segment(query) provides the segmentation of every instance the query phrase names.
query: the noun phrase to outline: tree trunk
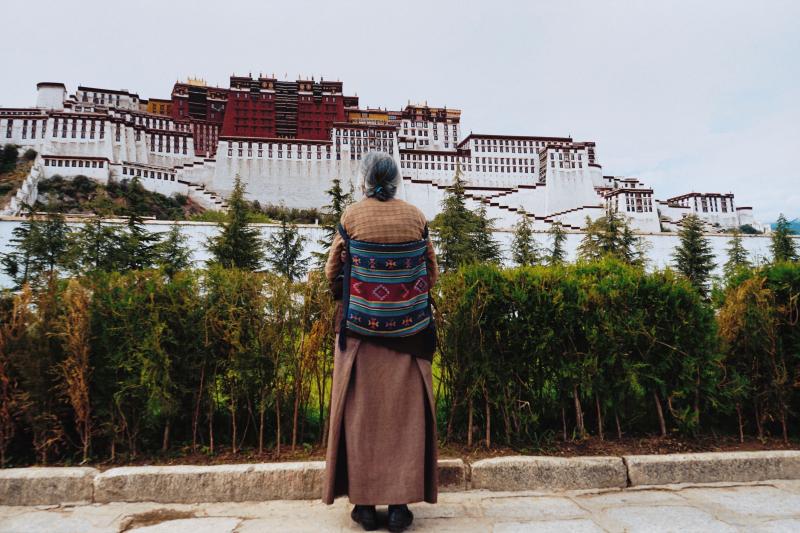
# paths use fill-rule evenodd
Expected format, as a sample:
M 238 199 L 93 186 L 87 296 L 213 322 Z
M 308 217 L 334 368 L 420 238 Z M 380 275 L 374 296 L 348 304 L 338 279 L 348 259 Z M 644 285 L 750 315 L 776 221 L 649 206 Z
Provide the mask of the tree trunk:
M 617 432 L 618 440 L 622 440 L 622 434 L 620 420 L 618 414 L 618 413 L 615 408 L 615 420 Z
M 453 426 L 453 421 L 458 404 L 454 396 L 453 397 L 449 415 L 448 414 L 447 429 L 445 438 L 445 442 L 450 442 L 452 434 Z
M 281 433 L 280 410 L 280 402 L 278 397 L 276 396 L 275 408 L 276 416 L 276 448 L 275 452 L 277 457 L 279 457 L 281 453 Z
M 162 453 L 166 453 L 169 449 L 170 431 L 170 420 L 167 420 L 163 431 L 162 444 Z
M 661 437 L 666 437 L 667 433 L 666 430 L 666 426 L 660 399 L 657 391 L 653 391 L 653 395 L 656 407 L 659 423 Z
M 785 405 L 781 399 L 780 406 L 780 411 L 782 430 L 784 444 L 789 444 L 786 418 L 786 412 Z
M 192 418 L 192 448 L 193 452 L 196 452 L 197 444 L 197 437 L 199 422 L 201 400 L 204 387 L 205 362 L 201 367 L 200 383 L 198 389 L 194 412 Z
M 510 446 L 511 442 L 511 431 L 509 415 L 507 409 L 503 409 L 502 414 L 503 412 L 504 429 L 506 444 Z
M 209 407 L 208 418 L 209 440 L 209 448 L 210 454 L 214 455 L 215 449 L 214 435 L 213 426 L 213 416 L 214 412 L 213 405 L 213 398 L 209 392 Z
M 736 408 L 738 423 L 739 437 L 740 443 L 744 443 L 743 427 L 743 423 L 741 409 L 741 405 L 737 402 L 736 407 Z
M 293 409 L 293 418 L 292 435 L 291 450 L 295 451 L 296 447 L 298 426 L 298 417 L 300 402 L 300 385 L 295 386 L 295 395 Z
M 91 427 L 91 419 L 87 417 L 88 418 L 84 421 L 83 436 L 83 457 L 82 464 L 84 464 L 88 461 L 91 444 L 91 436 L 92 432 Z M 0 462 L 0 467 L 2 467 L 3 462 Z
M 486 417 L 485 430 L 485 440 L 487 449 L 491 447 L 491 413 L 490 404 L 487 396 L 484 390 L 485 400 L 485 413 Z
M 697 427 L 698 431 L 700 428 L 700 382 L 701 380 L 700 371 L 698 367 L 697 372 L 695 391 L 694 398 L 694 407 L 696 419 Z
M 468 425 L 467 432 L 468 430 L 467 439 L 467 446 L 471 448 L 472 447 L 473 425 L 473 402 L 471 397 L 468 402 Z
M 231 396 L 232 396 L 229 408 L 231 416 L 231 426 L 232 436 L 231 441 L 232 453 L 235 454 L 237 453 L 237 440 L 238 436 L 237 431 L 237 422 L 235 401 L 233 399 L 233 395 L 234 391 L 231 389 Z
M 568 437 L 567 434 L 567 427 L 566 422 L 565 407 L 562 405 L 561 413 L 562 417 L 562 429 L 563 441 L 566 442 Z
M 580 400 L 578 393 L 578 386 L 574 384 L 573 389 L 573 393 L 575 408 L 576 418 L 576 422 L 579 438 L 583 438 L 585 436 L 584 417 Z
M 596 393 L 595 399 L 596 398 L 597 423 L 598 425 L 598 434 L 601 441 L 604 440 L 603 422 L 603 418 L 600 403 L 599 397 Z
M 258 447 L 258 451 L 259 455 L 263 453 L 264 425 L 265 421 L 265 411 L 263 397 L 259 407 L 259 426 Z
M 763 427 L 761 417 L 761 415 L 757 398 L 754 398 L 754 405 L 755 417 L 757 428 L 757 432 L 759 440 L 763 441 L 764 439 Z

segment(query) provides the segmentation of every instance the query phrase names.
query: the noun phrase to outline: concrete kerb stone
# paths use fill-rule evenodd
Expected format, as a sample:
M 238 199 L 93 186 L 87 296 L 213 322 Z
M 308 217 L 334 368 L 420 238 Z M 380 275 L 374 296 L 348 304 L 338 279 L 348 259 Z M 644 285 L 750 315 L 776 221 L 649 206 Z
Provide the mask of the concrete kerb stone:
M 255 501 L 321 498 L 324 475 L 324 461 L 309 462 L 244 464 L 197 466 L 150 466 L 114 468 L 103 472 L 87 467 L 37 467 L 0 470 L 0 505 L 47 505 L 84 502 L 134 502 L 185 503 Z M 470 465 L 459 459 L 443 459 L 439 461 L 439 485 L 442 492 L 481 489 L 495 491 L 607 489 L 630 486 L 763 481 L 773 479 L 800 479 L 800 451 L 767 451 L 763 452 L 729 452 L 613 457 L 572 457 L 515 456 L 480 460 Z
M 800 479 L 800 451 L 759 451 L 755 452 L 716 452 L 658 455 L 633 455 L 624 457 L 627 467 L 631 486 L 697 483 L 762 481 L 773 479 Z
M 626 469 L 621 457 L 575 457 L 571 458 L 536 456 L 514 456 L 479 460 L 471 465 L 471 488 L 498 491 L 541 490 L 566 490 L 616 488 L 624 488 L 627 484 Z
M 0 469 L 0 505 L 10 506 L 49 505 L 65 503 L 76 503 L 91 502 L 93 497 L 93 478 L 99 473 L 96 469 L 89 467 L 30 467 L 22 468 Z
M 119 501 L 129 502 L 192 503 L 228 501 L 232 502 L 251 501 L 321 498 L 325 463 L 321 460 L 311 462 L 244 464 L 198 466 L 183 465 L 167 466 L 125 467 L 111 469 L 96 476 L 94 482 L 94 501 L 100 503 Z
M 470 480 L 469 471 L 469 465 L 465 463 L 460 459 L 442 459 L 438 461 L 439 487 L 440 491 L 447 492 L 463 491 L 468 489 Z

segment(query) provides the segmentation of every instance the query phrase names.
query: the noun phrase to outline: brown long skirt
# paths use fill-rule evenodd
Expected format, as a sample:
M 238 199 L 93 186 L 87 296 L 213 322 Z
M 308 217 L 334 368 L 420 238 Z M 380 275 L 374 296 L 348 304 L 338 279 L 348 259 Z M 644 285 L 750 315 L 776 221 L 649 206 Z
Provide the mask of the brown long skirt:
M 326 460 L 326 477 L 322 501 L 331 504 L 336 496 L 348 495 L 351 503 L 369 505 L 412 503 L 422 501 L 435 503 L 437 498 L 436 439 L 431 367 L 430 362 L 360 339 L 348 338 L 345 351 L 336 348 L 331 403 L 331 422 Z

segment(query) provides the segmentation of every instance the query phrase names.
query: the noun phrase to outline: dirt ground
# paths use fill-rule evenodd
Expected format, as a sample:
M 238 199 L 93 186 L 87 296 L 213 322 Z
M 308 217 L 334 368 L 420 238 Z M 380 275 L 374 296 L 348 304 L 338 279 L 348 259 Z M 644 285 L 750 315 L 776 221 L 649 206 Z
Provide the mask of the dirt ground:
M 481 445 L 470 448 L 464 446 L 448 445 L 440 446 L 439 458 L 460 458 L 467 462 L 473 462 L 481 459 L 514 455 L 579 456 L 615 456 L 635 454 L 657 454 L 726 451 L 795 450 L 800 449 L 800 441 L 792 440 L 786 445 L 781 439 L 771 438 L 762 442 L 755 438 L 745 438 L 745 443 L 740 443 L 736 437 L 708 437 L 694 438 L 668 437 L 645 437 L 601 440 L 593 436 L 580 441 L 566 442 L 556 441 L 541 449 L 517 449 L 501 446 L 493 446 L 490 450 Z M 119 466 L 154 465 L 201 465 L 268 462 L 325 460 L 325 451 L 323 447 L 307 448 L 298 447 L 294 452 L 289 446 L 283 446 L 280 455 L 271 450 L 260 454 L 253 450 L 244 450 L 234 454 L 225 448 L 212 455 L 193 451 L 189 448 L 166 456 L 142 456 L 135 458 L 122 457 L 113 462 L 105 461 L 89 465 L 102 470 Z

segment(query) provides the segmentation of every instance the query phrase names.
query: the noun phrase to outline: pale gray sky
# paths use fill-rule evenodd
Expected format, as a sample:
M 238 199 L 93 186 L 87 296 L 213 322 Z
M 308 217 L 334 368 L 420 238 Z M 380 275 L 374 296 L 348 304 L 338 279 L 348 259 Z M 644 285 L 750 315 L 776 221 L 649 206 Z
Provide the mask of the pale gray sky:
M 506 134 L 565 135 L 598 142 L 598 155 L 606 174 L 636 176 L 655 188 L 658 199 L 689 191 L 734 192 L 740 205 L 753 205 L 758 220 L 771 221 L 782 211 L 791 218 L 800 216 L 800 172 L 797 165 L 800 130 L 800 2 L 788 0 L 622 1 L 374 1 L 135 1 L 27 1 L 0 6 L 2 81 L 0 85 L 0 106 L 29 106 L 35 104 L 35 84 L 40 81 L 63 81 L 72 93 L 78 84 L 128 89 L 146 97 L 169 97 L 173 81 L 195 75 L 226 87 L 229 74 L 266 73 L 295 80 L 299 74 L 343 80 L 346 93 L 358 93 L 363 105 L 399 108 L 410 100 L 461 108 L 463 131 Z

